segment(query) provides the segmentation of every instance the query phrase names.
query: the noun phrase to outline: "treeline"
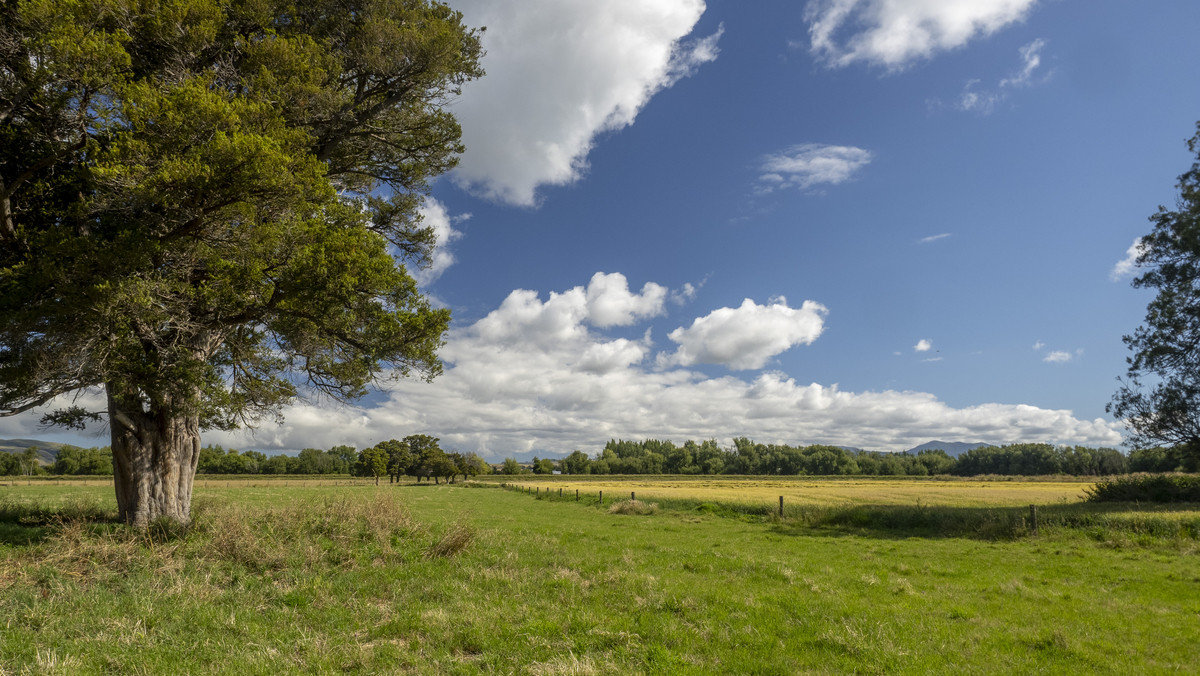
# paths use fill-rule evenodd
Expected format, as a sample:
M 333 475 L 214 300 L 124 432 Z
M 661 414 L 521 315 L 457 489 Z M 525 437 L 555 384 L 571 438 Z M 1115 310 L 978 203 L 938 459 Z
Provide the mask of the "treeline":
M 401 440 L 392 439 L 360 451 L 351 446 L 339 445 L 327 450 L 307 448 L 292 456 L 280 454 L 269 456 L 254 450 L 241 451 L 216 445 L 202 447 L 196 473 L 208 475 L 266 474 L 281 475 L 347 475 L 378 478 L 386 475 L 394 482 L 402 476 L 439 481 L 490 473 L 493 469 L 478 454 L 447 452 L 440 448 L 438 438 L 426 435 L 411 435 Z M 54 475 L 113 475 L 111 447 L 81 448 L 68 445 L 60 448 L 55 461 L 47 466 L 40 463 L 36 447 L 17 453 L 0 452 L 0 475 L 19 476 Z
M 825 445 L 794 446 L 756 443 L 742 436 L 726 449 L 713 440 L 676 445 L 672 442 L 652 439 L 642 441 L 610 440 L 601 453 L 592 457 L 578 450 L 557 461 L 533 458 L 533 473 L 594 474 L 714 474 L 759 475 L 847 475 L 904 476 L 954 475 L 965 476 L 990 475 L 1032 476 L 1047 475 L 1103 476 L 1136 472 L 1196 471 L 1187 464 L 1187 454 L 1159 448 L 1136 450 L 1126 456 L 1116 449 L 1042 444 L 1020 444 L 978 447 L 955 458 L 940 450 L 926 450 L 915 454 L 860 451 Z M 501 469 L 504 474 L 526 471 L 515 460 L 507 459 Z
M 55 462 L 48 465 L 42 465 L 38 459 L 38 450 L 32 447 L 20 453 L 10 453 L 0 452 L 0 475 L 6 476 L 69 475 L 113 475 L 111 448 L 104 447 L 83 448 L 65 445 L 58 450 Z

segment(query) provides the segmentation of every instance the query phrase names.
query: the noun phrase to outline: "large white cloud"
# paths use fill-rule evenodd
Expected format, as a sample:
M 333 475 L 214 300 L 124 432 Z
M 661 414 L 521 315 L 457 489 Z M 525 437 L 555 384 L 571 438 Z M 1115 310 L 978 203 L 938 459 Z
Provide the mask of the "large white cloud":
M 767 305 L 759 305 L 747 298 L 739 308 L 720 308 L 705 316 L 695 319 L 690 327 L 678 327 L 667 336 L 680 346 L 673 355 L 659 361 L 664 365 L 723 364 L 732 369 L 760 369 L 773 357 L 797 345 L 811 344 L 823 332 L 826 307 L 812 301 L 805 301 L 800 308 L 788 308 L 786 299 L 780 298 Z
M 685 40 L 705 10 L 703 0 L 455 0 L 468 25 L 487 27 L 483 37 L 485 77 L 467 84 L 452 109 L 462 125 L 466 152 L 454 176 L 459 183 L 493 199 L 526 206 L 536 205 L 538 186 L 572 184 L 587 167 L 587 156 L 598 133 L 627 127 L 654 94 L 693 72 L 700 65 L 716 58 L 720 32 L 702 39 Z
M 807 5 L 806 17 L 809 25 L 810 51 L 829 65 L 839 67 L 860 61 L 894 70 L 900 69 L 916 61 L 929 58 L 937 52 L 961 47 L 977 36 L 988 35 L 1024 18 L 1037 0 L 813 0 Z
M 625 299 L 636 324 L 661 310 L 645 293 L 631 294 L 619 275 L 596 275 L 589 284 L 543 297 L 532 291 L 515 291 L 484 319 L 453 329 L 442 352 L 447 363 L 444 374 L 430 383 L 409 379 L 388 383 L 385 397 L 370 404 L 350 407 L 298 405 L 285 409 L 286 423 L 248 431 L 205 433 L 204 442 L 268 451 L 351 444 L 360 448 L 388 439 L 422 432 L 442 438 L 444 448 L 479 452 L 493 461 L 517 453 L 565 454 L 576 448 L 595 454 L 608 438 L 727 439 L 743 434 L 763 443 L 827 443 L 897 451 L 934 439 L 985 440 L 996 444 L 1022 441 L 1115 446 L 1122 441 L 1118 423 L 1102 420 L 1080 420 L 1069 411 L 996 403 L 954 409 L 930 393 L 906 391 L 843 392 L 835 385 L 809 384 L 775 371 L 711 377 L 686 367 L 661 368 L 648 358 L 653 348 L 648 331 L 639 340 L 605 335 L 596 322 L 607 315 L 589 310 L 589 292 Z M 708 318 L 727 314 L 754 323 L 763 331 L 790 331 L 783 300 L 764 306 L 750 304 L 708 314 Z M 38 412 L 0 420 L 0 436 L 28 436 Z M 772 348 L 750 343 L 748 349 L 760 356 L 797 339 L 795 333 Z M 815 338 L 818 312 L 810 306 L 807 335 Z

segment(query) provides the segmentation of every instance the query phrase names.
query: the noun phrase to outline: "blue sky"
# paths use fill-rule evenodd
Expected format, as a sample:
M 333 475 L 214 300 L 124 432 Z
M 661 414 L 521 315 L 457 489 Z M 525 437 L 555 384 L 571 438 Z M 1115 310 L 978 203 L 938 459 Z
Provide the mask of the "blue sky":
M 811 2 L 660 0 L 451 0 L 471 25 L 485 25 L 486 77 L 469 85 L 451 109 L 460 117 L 468 150 L 457 171 L 436 181 L 424 216 L 443 236 L 434 267 L 419 273 L 425 291 L 454 314 L 444 374 L 431 384 L 400 380 L 351 408 L 315 402 L 288 407 L 284 426 L 206 436 L 206 441 L 269 451 L 346 443 L 361 446 L 418 432 L 440 436 L 443 447 L 485 455 L 596 453 L 610 437 L 720 440 L 745 435 L 762 442 L 831 443 L 895 452 L 931 440 L 1119 445 L 1123 428 L 1103 411 L 1125 366 L 1121 337 L 1139 325 L 1151 293 L 1129 287 L 1133 272 L 1119 266 L 1158 205 L 1174 205 L 1174 180 L 1192 161 L 1184 144 L 1200 115 L 1200 3 L 1042 0 L 828 0 Z M 4 436 L 32 435 L 32 418 L 2 421 Z

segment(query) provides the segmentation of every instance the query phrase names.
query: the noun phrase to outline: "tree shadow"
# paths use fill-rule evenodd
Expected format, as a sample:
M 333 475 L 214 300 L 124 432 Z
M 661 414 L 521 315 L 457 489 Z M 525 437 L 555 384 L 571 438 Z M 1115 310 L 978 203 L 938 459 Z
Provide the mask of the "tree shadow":
M 88 525 L 102 525 L 106 526 L 119 523 L 115 510 L 105 509 L 92 502 L 81 501 L 52 506 L 35 503 L 0 503 L 0 544 L 18 547 L 28 547 L 47 541 L 67 523 L 82 523 Z

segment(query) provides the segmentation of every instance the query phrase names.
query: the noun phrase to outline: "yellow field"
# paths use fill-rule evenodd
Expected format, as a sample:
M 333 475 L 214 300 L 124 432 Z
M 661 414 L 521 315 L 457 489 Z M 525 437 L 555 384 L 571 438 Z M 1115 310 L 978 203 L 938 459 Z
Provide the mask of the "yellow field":
M 565 497 L 579 490 L 581 495 L 594 495 L 603 490 L 605 499 L 627 498 L 632 491 L 638 499 L 671 498 L 723 502 L 776 504 L 781 495 L 787 505 L 846 505 L 851 504 L 948 506 L 961 507 L 1014 506 L 1034 504 L 1076 503 L 1083 499 L 1084 491 L 1091 483 L 1063 481 L 1005 481 L 865 478 L 853 479 L 829 478 L 716 478 L 678 479 L 658 477 L 581 480 L 564 477 L 537 479 L 521 478 L 508 484 L 557 493 L 561 489 Z

